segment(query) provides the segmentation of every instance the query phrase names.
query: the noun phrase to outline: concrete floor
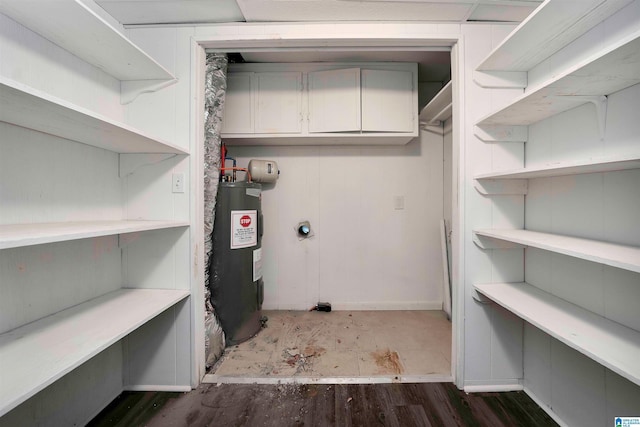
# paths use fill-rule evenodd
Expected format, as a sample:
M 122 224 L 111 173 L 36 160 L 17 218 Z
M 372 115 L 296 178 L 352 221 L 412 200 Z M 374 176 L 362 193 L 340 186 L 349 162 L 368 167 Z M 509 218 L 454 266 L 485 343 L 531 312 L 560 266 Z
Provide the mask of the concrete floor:
M 442 311 L 334 311 L 330 312 L 268 311 L 263 313 L 269 318 L 266 328 L 253 338 L 239 345 L 227 348 L 222 358 L 213 368 L 208 377 L 213 382 L 232 382 L 234 378 L 292 378 L 406 376 L 430 376 L 442 378 L 451 376 L 451 324 Z

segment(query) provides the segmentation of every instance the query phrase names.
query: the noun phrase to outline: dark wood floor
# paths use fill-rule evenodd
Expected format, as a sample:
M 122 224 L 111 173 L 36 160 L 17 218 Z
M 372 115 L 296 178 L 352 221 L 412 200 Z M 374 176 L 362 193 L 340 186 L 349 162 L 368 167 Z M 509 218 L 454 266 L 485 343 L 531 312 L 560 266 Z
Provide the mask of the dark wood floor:
M 301 385 L 205 384 L 188 394 L 162 393 L 124 393 L 88 425 L 93 427 L 118 426 L 275 426 L 399 426 L 403 427 L 418 426 L 526 426 L 537 427 L 558 425 L 523 392 L 465 394 L 449 383 L 424 383 L 420 384 L 330 385 Z

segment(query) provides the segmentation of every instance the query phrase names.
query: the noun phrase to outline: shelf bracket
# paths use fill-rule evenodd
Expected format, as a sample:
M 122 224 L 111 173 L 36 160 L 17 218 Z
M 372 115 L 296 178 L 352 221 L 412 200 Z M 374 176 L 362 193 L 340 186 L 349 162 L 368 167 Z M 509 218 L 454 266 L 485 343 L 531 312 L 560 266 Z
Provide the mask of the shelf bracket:
M 120 87 L 121 94 L 120 101 L 122 105 L 126 105 L 132 103 L 140 94 L 155 92 L 177 83 L 178 79 L 172 79 L 170 80 L 144 80 L 122 81 Z
M 515 243 L 483 236 L 473 233 L 472 239 L 474 244 L 481 249 L 485 250 L 490 249 L 521 249 L 525 248 L 525 246 Z
M 527 142 L 528 138 L 528 126 L 520 126 L 512 125 L 514 126 L 491 125 L 476 125 L 474 128 L 474 135 L 484 142 L 486 143 L 503 142 Z
M 566 100 L 570 99 L 580 103 L 580 104 L 591 103 L 595 106 L 598 120 L 599 131 L 601 140 L 604 140 L 606 128 L 606 123 L 608 104 L 608 97 L 604 95 L 556 95 L 555 98 Z
M 527 72 L 482 71 L 474 70 L 473 77 L 474 82 L 479 86 L 483 88 L 512 88 L 523 89 L 527 87 Z
M 121 178 L 133 174 L 138 169 L 143 166 L 157 164 L 177 156 L 177 154 L 157 153 L 140 154 L 136 153 L 124 153 L 119 155 L 119 177 Z
M 476 289 L 472 289 L 472 297 L 476 302 L 484 305 L 491 304 L 492 302 L 493 301 L 481 293 Z
M 481 194 L 486 196 L 497 195 L 526 195 L 528 190 L 528 179 L 502 179 L 498 180 L 494 179 L 477 179 L 473 181 L 475 189 Z
M 439 135 L 443 135 L 444 131 L 442 122 L 431 123 L 421 122 L 420 124 L 420 128 L 421 130 Z

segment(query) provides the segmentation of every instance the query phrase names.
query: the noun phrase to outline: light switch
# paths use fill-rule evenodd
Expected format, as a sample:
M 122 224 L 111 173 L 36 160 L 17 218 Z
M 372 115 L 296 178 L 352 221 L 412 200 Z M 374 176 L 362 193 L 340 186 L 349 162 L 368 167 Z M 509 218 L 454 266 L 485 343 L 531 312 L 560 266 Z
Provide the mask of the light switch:
M 393 200 L 394 202 L 394 209 L 397 210 L 403 210 L 404 208 L 404 196 L 400 196 L 394 196 Z

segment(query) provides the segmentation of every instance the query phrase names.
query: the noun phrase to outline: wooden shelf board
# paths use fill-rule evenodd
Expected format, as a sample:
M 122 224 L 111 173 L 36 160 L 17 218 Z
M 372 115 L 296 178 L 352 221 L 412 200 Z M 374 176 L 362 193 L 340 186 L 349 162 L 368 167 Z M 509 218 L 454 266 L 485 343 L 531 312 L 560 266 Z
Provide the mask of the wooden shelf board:
M 136 289 L 121 289 L 83 303 L 0 335 L 0 417 L 72 370 L 118 341 L 137 328 L 188 296 L 190 292 L 183 290 Z
M 166 69 L 138 47 L 101 17 L 78 0 L 41 1 L 37 2 L 19 0 L 3 0 L 0 4 L 0 13 L 4 14 L 47 39 L 72 53 L 83 60 L 97 67 L 121 81 L 136 80 L 172 80 L 176 78 Z M 37 12 L 33 11 L 37 6 Z
M 435 121 L 444 121 L 451 117 L 452 107 L 452 81 L 449 81 L 435 96 L 421 111 L 419 117 L 420 122 L 429 124 Z
M 299 145 L 310 146 L 321 146 L 333 145 L 348 146 L 371 145 L 405 145 L 419 135 L 416 133 L 387 133 L 353 134 L 328 133 L 316 134 L 306 135 L 274 135 L 246 134 L 222 135 L 224 142 L 230 146 L 236 145 L 255 146 L 295 146 Z
M 88 238 L 145 231 L 189 226 L 189 222 L 169 221 L 137 220 L 114 220 L 112 221 L 92 221 L 22 224 L 10 224 L 0 225 L 0 249 L 5 249 Z
M 587 0 L 583 1 L 567 0 L 547 0 L 530 15 L 503 41 L 489 54 L 476 69 L 480 71 L 528 71 L 606 19 L 631 2 L 633 0 Z
M 131 127 L 73 104 L 9 79 L 0 76 L 0 121 L 31 129 L 63 138 L 119 153 L 162 153 L 187 154 L 188 152 L 177 146 L 149 136 Z
M 598 54 L 579 63 L 565 72 L 542 84 L 537 88 L 528 91 L 508 106 L 480 120 L 476 125 L 529 125 L 554 115 L 576 107 L 590 101 L 581 97 L 608 95 L 634 85 L 640 83 L 640 30 L 614 45 L 605 49 Z
M 475 179 L 524 179 L 550 177 L 592 173 L 609 172 L 633 169 L 640 169 L 640 157 L 636 156 L 631 158 L 619 159 L 597 159 L 586 161 L 568 163 L 564 162 L 545 166 L 508 171 L 476 175 Z
M 527 283 L 494 283 L 492 284 L 478 284 L 474 286 L 476 290 L 526 321 L 567 345 L 640 386 L 640 332 L 605 318 L 543 291 Z
M 640 272 L 640 248 L 588 239 L 517 229 L 491 229 L 489 230 L 474 230 L 477 235 L 520 244 L 566 255 L 619 268 L 636 272 Z

